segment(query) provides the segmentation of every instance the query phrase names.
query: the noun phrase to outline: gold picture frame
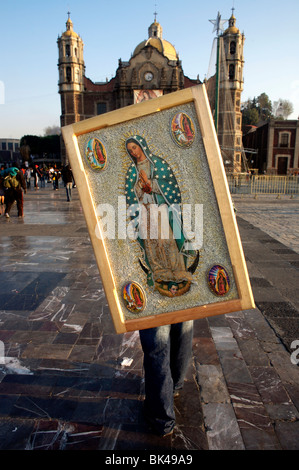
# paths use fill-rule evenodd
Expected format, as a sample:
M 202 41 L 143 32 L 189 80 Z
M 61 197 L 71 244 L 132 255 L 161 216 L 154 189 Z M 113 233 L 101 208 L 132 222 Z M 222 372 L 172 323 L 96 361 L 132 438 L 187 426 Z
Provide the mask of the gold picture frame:
M 239 233 L 218 142 L 204 84 L 104 114 L 63 127 L 62 132 L 70 164 L 74 175 L 93 248 L 116 332 L 121 333 L 254 308 L 254 301 Z M 168 237 L 163 234 L 166 229 L 170 230 Z

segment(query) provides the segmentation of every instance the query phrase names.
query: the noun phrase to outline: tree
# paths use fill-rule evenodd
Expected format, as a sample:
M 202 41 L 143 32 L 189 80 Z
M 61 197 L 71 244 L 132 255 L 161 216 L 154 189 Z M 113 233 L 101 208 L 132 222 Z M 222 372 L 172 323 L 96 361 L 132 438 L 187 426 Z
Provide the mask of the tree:
M 272 104 L 272 103 L 269 97 L 266 93 L 262 93 L 257 97 L 252 98 L 254 99 L 249 99 L 241 105 L 242 119 L 243 126 L 250 125 L 256 126 L 268 122 L 273 119 L 287 119 L 289 115 L 293 113 L 293 106 L 291 102 L 287 100 L 280 99 Z
M 26 146 L 27 150 L 29 149 L 30 155 L 40 155 L 42 154 L 41 143 L 41 137 L 33 135 L 26 135 L 21 138 L 20 145 L 20 147 Z
M 267 94 L 263 93 L 257 97 L 257 106 L 259 114 L 260 119 L 263 121 L 268 121 L 273 118 L 272 111 L 272 104 Z
M 246 107 L 242 109 L 242 122 L 244 126 L 249 125 L 257 126 L 259 121 L 259 114 L 257 108 L 254 108 Z
M 279 100 L 273 103 L 274 112 L 275 118 L 279 118 L 286 119 L 293 113 L 294 109 L 293 104 L 288 100 L 284 100 L 280 98 Z
M 32 135 L 26 135 L 21 138 L 20 147 L 26 149 L 27 153 L 29 150 L 29 154 L 36 157 L 42 157 L 46 155 L 51 157 L 60 155 L 60 135 L 48 135 L 43 137 Z

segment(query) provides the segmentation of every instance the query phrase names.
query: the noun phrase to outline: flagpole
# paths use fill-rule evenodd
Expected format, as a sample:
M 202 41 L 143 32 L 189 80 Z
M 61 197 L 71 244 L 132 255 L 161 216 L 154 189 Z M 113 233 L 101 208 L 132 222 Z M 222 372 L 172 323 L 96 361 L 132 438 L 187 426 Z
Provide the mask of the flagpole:
M 219 103 L 219 48 L 219 35 L 217 35 L 217 46 L 216 65 L 216 80 L 215 99 L 215 118 L 214 118 L 216 133 L 218 132 L 218 123 Z

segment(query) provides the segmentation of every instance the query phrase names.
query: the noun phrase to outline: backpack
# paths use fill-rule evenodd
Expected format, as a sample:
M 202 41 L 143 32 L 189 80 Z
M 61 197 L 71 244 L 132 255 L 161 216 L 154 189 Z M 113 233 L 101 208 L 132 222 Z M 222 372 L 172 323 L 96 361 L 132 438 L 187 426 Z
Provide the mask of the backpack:
M 9 175 L 5 177 L 4 180 L 3 184 L 4 188 L 9 189 L 17 189 L 19 186 L 19 182 L 16 177 L 15 175 Z

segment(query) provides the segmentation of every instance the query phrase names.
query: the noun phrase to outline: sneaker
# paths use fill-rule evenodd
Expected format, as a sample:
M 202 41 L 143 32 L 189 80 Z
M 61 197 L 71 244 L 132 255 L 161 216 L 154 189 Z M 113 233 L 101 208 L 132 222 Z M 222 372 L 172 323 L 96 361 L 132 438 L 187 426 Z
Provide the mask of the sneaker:
M 7 212 L 5 215 L 6 218 L 10 218 L 10 216 Z

